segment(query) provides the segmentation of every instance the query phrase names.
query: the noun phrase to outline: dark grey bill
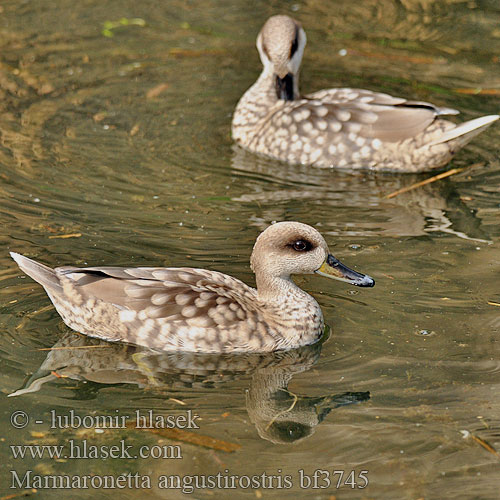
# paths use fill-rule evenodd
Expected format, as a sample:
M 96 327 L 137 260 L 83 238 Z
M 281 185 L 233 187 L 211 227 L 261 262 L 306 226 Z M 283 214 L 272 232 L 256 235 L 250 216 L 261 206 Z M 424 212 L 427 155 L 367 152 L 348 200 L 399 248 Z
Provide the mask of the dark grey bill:
M 362 287 L 373 287 L 375 284 L 375 280 L 371 277 L 367 275 L 359 273 L 349 268 L 343 264 L 337 259 L 333 255 L 329 254 L 325 262 L 331 267 L 337 270 L 341 274 L 344 279 L 354 285 Z
M 363 287 L 373 287 L 375 283 L 374 279 L 369 276 L 357 272 L 349 268 L 343 264 L 330 253 L 320 268 L 314 272 L 323 276 L 347 282 L 353 285 Z
M 275 81 L 277 98 L 282 100 L 289 101 L 294 100 L 294 87 L 293 76 L 290 72 L 283 78 L 279 78 L 281 77 L 276 76 L 276 83 Z

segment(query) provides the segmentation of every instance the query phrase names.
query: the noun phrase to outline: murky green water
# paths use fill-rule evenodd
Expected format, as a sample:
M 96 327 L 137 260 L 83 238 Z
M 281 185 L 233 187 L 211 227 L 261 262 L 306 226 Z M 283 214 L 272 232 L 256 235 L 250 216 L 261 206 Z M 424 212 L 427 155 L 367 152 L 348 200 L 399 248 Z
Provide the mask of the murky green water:
M 277 476 L 252 488 L 195 490 L 192 498 L 497 499 L 499 486 L 500 408 L 500 293 L 498 278 L 500 263 L 500 128 L 495 124 L 455 158 L 452 167 L 469 167 L 460 174 L 387 200 L 383 196 L 426 176 L 354 174 L 286 166 L 236 150 L 230 140 L 230 121 L 235 102 L 261 71 L 253 40 L 265 19 L 275 12 L 291 13 L 301 20 L 309 36 L 301 80 L 303 91 L 338 85 L 369 88 L 461 109 L 461 120 L 500 111 L 500 7 L 496 0 L 459 1 L 383 0 L 278 3 L 212 2 L 23 2 L 7 0 L 0 5 L 0 141 L 1 307 L 0 364 L 2 434 L 0 452 L 2 496 L 30 490 L 26 483 L 12 490 L 13 470 L 19 475 L 117 476 L 128 473 L 151 479 L 151 489 L 81 490 L 38 489 L 32 498 L 115 498 L 181 498 L 181 490 L 158 488 L 159 475 Z M 318 298 L 332 331 L 324 344 L 285 354 L 228 359 L 152 354 L 89 340 L 67 331 L 41 288 L 21 273 L 7 255 L 12 249 L 51 264 L 208 266 L 253 283 L 248 261 L 255 236 L 273 220 L 299 220 L 320 228 L 337 257 L 378 280 L 375 289 L 360 290 L 312 276 L 297 281 Z M 137 415 L 198 415 L 197 428 L 158 433 L 130 429 L 51 429 L 51 411 L 66 417 L 72 409 L 79 418 L 109 415 L 133 422 Z M 10 445 L 83 445 L 93 446 L 129 445 L 134 455 L 141 446 L 167 446 L 167 458 L 126 458 L 88 459 L 14 458 Z M 31 420 L 25 428 L 15 429 L 10 420 L 14 411 L 24 411 Z M 331 486 L 326 488 L 325 472 L 317 473 L 317 484 L 301 489 L 316 470 L 331 472 Z M 9 399 L 6 395 L 26 387 L 34 390 Z M 109 26 L 112 37 L 102 35 L 106 21 L 117 22 Z M 346 471 L 340 488 L 336 489 L 338 470 Z M 354 470 L 356 487 L 343 483 Z M 119 25 L 120 18 L 145 20 Z M 367 470 L 368 487 L 359 475 Z M 484 89 L 475 94 L 462 89 Z

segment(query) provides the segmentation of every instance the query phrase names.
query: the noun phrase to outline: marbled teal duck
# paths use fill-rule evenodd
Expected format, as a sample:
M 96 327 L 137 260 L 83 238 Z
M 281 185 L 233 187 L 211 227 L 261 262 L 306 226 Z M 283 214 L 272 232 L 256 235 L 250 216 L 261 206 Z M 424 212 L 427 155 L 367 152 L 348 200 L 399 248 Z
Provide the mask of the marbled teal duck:
M 256 83 L 241 97 L 234 114 L 232 124 L 232 135 L 237 144 L 252 152 L 290 163 L 339 168 L 383 170 L 402 172 L 419 172 L 441 167 L 451 160 L 453 155 L 476 135 L 498 119 L 498 115 L 483 116 L 457 125 L 441 117 L 456 114 L 457 110 L 438 107 L 426 102 L 411 101 L 367 90 L 344 88 L 329 89 L 302 96 L 299 92 L 298 78 L 300 65 L 306 43 L 306 35 L 299 22 L 285 15 L 270 17 L 258 35 L 257 46 L 264 68 Z
M 233 277 L 211 270 L 188 268 L 61 267 L 53 269 L 16 253 L 10 253 L 21 269 L 44 287 L 59 314 L 69 327 L 83 334 L 108 340 L 128 342 L 156 349 L 201 352 L 261 352 L 293 348 L 313 343 L 320 338 L 324 328 L 322 312 L 316 300 L 298 287 L 291 279 L 292 274 L 316 274 L 345 281 L 357 286 L 370 287 L 375 284 L 372 278 L 347 268 L 331 255 L 324 239 L 318 231 L 307 225 L 296 222 L 281 222 L 270 226 L 257 237 L 251 257 L 251 267 L 256 277 L 256 289 Z

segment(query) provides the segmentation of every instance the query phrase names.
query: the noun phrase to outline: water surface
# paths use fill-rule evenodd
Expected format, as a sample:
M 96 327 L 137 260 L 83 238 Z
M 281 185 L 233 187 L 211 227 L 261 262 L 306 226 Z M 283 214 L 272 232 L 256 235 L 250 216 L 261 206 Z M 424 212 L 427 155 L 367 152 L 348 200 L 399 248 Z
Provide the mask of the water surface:
M 230 139 L 231 114 L 239 97 L 260 72 L 254 40 L 267 16 L 283 12 L 299 17 L 309 35 L 300 82 L 305 92 L 332 86 L 366 87 L 462 110 L 460 120 L 499 112 L 500 8 L 495 0 L 457 1 L 378 0 L 294 3 L 194 2 L 5 2 L 0 7 L 0 193 L 1 333 L 0 339 L 3 445 L 0 450 L 2 496 L 24 491 L 9 488 L 13 470 L 41 475 L 114 475 L 135 473 L 152 478 L 151 490 L 119 489 L 124 498 L 181 498 L 183 493 L 154 486 L 159 475 L 291 475 L 293 487 L 252 488 L 196 490 L 195 498 L 448 499 L 498 499 L 500 432 L 499 266 L 500 208 L 499 126 L 494 125 L 459 154 L 449 167 L 466 169 L 457 175 L 390 199 L 383 196 L 428 176 L 338 172 L 283 165 L 236 149 Z M 248 260 L 256 235 L 274 220 L 298 220 L 318 227 L 339 259 L 376 279 L 375 289 L 357 289 L 316 277 L 301 277 L 296 281 L 319 300 L 332 331 L 323 344 L 283 355 L 235 360 L 179 358 L 90 341 L 68 331 L 39 286 L 21 274 L 7 253 L 16 250 L 50 265 L 153 265 L 208 267 L 254 283 Z M 199 414 L 198 442 L 188 433 L 174 436 L 134 430 L 50 429 L 50 411 L 67 416 L 72 409 L 81 417 L 104 415 L 134 416 L 136 410 L 162 415 Z M 180 445 L 183 459 L 13 459 L 9 444 L 65 445 L 71 440 L 96 445 Z M 333 483 L 329 488 L 300 488 L 300 470 L 309 477 L 317 470 L 369 471 L 366 489 Z M 71 498 L 111 498 L 117 490 L 71 490 Z M 9 420 L 14 411 L 25 411 L 32 419 L 24 429 L 14 429 Z M 58 498 L 61 490 L 39 489 L 34 498 Z M 33 390 L 11 398 L 5 396 L 21 389 Z

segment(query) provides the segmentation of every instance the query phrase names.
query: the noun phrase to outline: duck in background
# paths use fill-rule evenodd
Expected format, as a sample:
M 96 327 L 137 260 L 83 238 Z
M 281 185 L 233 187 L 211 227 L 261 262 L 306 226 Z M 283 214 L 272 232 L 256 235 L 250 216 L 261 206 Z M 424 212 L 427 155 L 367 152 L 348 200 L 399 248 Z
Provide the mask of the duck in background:
M 484 116 L 456 125 L 442 117 L 459 113 L 454 109 L 438 107 L 426 102 L 413 101 L 367 90 L 346 88 L 329 89 L 302 96 L 299 92 L 299 70 L 306 42 L 306 34 L 299 22 L 286 15 L 277 15 L 268 19 L 257 37 L 257 46 L 264 68 L 256 83 L 246 91 L 238 103 L 232 120 L 232 135 L 237 144 L 252 152 L 289 163 L 338 168 L 382 170 L 398 172 L 422 172 L 441 167 L 448 163 L 454 154 L 478 134 L 498 119 L 499 115 Z

